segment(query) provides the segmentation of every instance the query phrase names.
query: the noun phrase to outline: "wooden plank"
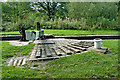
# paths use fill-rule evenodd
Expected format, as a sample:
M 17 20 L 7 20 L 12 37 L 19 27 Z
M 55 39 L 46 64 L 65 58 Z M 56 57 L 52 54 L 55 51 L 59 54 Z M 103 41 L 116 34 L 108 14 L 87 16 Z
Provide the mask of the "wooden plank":
M 58 50 L 56 47 L 51 48 L 54 50 L 57 56 L 60 55 L 58 56 L 62 56 L 62 55 Z
M 64 46 L 61 42 L 60 40 L 59 43 L 61 46 L 60 48 L 59 46 L 60 49 L 68 55 L 74 54 L 73 53 L 73 52 L 64 47 L 62 46 Z
M 56 56 L 56 57 L 35 58 L 35 59 L 29 59 L 29 61 L 41 61 L 42 60 L 43 61 L 43 60 L 53 60 L 53 59 L 59 59 L 60 57 L 59 56 Z M 62 57 L 62 56 L 61 57 Z
M 45 50 L 47 57 L 52 57 L 52 56 L 48 48 L 48 45 L 46 45 L 45 48 Z
M 40 58 L 42 54 L 42 49 L 38 48 L 38 50 L 36 54 L 36 58 Z
M 56 57 L 56 55 L 54 51 L 51 47 L 54 45 L 50 44 L 49 43 L 48 47 L 53 57 Z
M 83 46 L 82 44 L 74 44 L 74 46 L 84 47 Z
M 67 48 L 72 51 L 74 51 L 74 53 L 81 53 L 81 51 L 77 49 L 73 48 L 69 46 L 62 46 L 66 48 Z
M 58 47 L 67 55 L 72 55 L 73 53 L 73 52 L 63 47 Z
M 42 56 L 40 57 L 45 58 L 46 56 L 45 51 L 42 47 Z
M 51 57 L 41 58 L 37 58 L 37 60 L 48 60 L 59 59 L 61 57 L 57 56 L 55 57 Z
M 10 59 L 10 61 L 8 65 L 9 66 L 11 66 L 13 63 L 14 59 Z
M 53 47 L 52 49 L 54 50 L 57 56 L 65 56 L 65 54 L 61 51 L 60 50 L 60 49 Z
M 63 47 L 60 42 L 61 41 L 57 41 L 56 44 L 56 48 L 59 50 L 57 51 L 61 53 L 57 53 L 58 57 L 59 55 L 62 56 L 66 56 L 67 55 L 65 51 L 62 47 Z M 61 50 L 61 48 L 62 48 L 62 49 Z
M 83 48 L 76 46 L 67 45 L 69 46 L 76 49 L 80 50 L 80 52 L 84 51 L 82 50 Z M 85 48 L 85 50 L 86 50 L 86 49 Z
M 45 51 L 45 44 L 43 44 L 41 45 L 42 53 L 42 58 L 47 57 L 47 55 Z
M 22 64 L 22 66 L 26 64 L 26 60 L 28 59 L 24 58 Z
M 66 55 L 59 47 L 58 50 L 60 53 L 57 55 L 60 56 L 58 55 L 62 56 L 66 56 Z
M 38 46 L 39 45 L 35 45 L 34 48 L 34 50 L 37 50 Z
M 20 65 L 22 61 L 22 59 L 20 59 L 17 65 L 17 66 L 21 66 Z
M 92 44 L 90 43 L 89 42 L 87 46 L 92 47 Z
M 36 58 L 40 58 L 42 56 L 40 54 L 42 53 L 39 51 L 37 51 L 36 56 Z
M 83 46 L 83 48 L 89 48 L 89 46 Z
M 68 49 L 62 46 L 67 45 L 62 42 L 64 41 L 59 41 L 59 43 L 61 46 L 62 47 L 58 47 L 67 55 L 70 55 L 74 53 Z
M 14 60 L 13 66 L 16 66 L 17 64 L 17 60 L 18 59 Z
M 88 49 L 84 48 L 78 46 L 72 45 L 67 45 L 69 46 L 80 50 L 85 51 Z
M 35 58 L 35 55 L 37 50 L 33 50 L 30 56 L 30 59 Z

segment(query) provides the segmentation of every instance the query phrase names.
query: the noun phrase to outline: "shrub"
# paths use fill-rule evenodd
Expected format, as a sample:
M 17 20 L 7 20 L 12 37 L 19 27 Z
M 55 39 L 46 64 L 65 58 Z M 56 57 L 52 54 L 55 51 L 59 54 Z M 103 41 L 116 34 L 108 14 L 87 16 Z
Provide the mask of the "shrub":
M 42 18 L 44 17 L 38 16 L 36 17 L 35 15 L 31 14 L 32 15 L 26 18 L 28 19 L 23 20 L 17 19 L 19 20 L 15 23 L 11 23 L 11 22 L 3 24 L 2 27 L 1 29 L 0 27 L 0 30 L 5 31 L 9 31 L 20 30 L 20 29 L 24 23 L 26 28 L 34 27 L 35 30 L 36 26 L 36 23 L 39 22 L 40 22 L 41 27 L 44 29 L 64 29 L 62 30 L 67 29 L 71 29 L 75 30 L 75 29 L 79 30 L 77 29 L 82 30 L 87 30 L 94 31 L 96 29 L 111 29 L 118 30 L 120 29 L 118 25 L 117 20 L 110 20 L 103 17 L 98 17 L 97 19 L 89 18 L 85 18 L 87 19 L 83 18 L 79 19 L 81 20 L 69 19 L 67 18 L 63 20 L 60 18 L 51 19 L 48 21 L 49 20 Z

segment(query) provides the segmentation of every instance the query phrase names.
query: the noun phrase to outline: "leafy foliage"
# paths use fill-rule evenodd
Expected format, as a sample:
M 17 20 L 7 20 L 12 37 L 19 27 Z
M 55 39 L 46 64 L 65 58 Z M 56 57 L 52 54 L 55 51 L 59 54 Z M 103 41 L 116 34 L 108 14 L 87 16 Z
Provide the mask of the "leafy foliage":
M 31 3 L 31 4 L 34 10 L 38 11 L 43 13 L 43 12 L 49 16 L 49 19 L 54 19 L 56 17 L 60 18 L 58 17 L 64 18 L 66 13 L 67 13 L 66 2 L 35 2 Z
M 102 2 L 103 3 L 98 2 L 94 2 L 90 3 L 86 2 L 82 3 L 84 2 L 76 2 L 78 3 L 74 2 L 71 2 L 68 6 L 68 14 L 70 19 L 75 19 L 79 20 L 84 19 L 84 23 L 86 23 L 85 26 L 82 26 L 86 28 L 84 29 L 88 29 L 86 27 L 88 26 L 90 30 L 91 27 L 94 28 L 110 29 L 120 29 L 118 26 L 118 22 L 117 24 L 118 20 L 117 18 L 118 16 L 117 17 L 118 11 L 118 3 L 113 2 L 109 3 L 108 1 L 108 3 Z
M 102 2 L 103 3 L 95 2 L 57 2 L 26 2 L 24 3 L 20 2 L 14 3 L 16 2 L 8 2 L 2 4 L 2 11 L 3 21 L 2 28 L 0 28 L 3 31 L 12 31 L 19 30 L 22 25 L 25 24 L 25 27 L 29 28 L 32 27 L 36 28 L 36 22 L 40 22 L 43 29 L 73 29 L 88 30 L 93 31 L 97 29 L 103 29 L 120 30 L 120 28 L 118 25 L 118 3 L 114 2 L 106 2 L 108 3 Z

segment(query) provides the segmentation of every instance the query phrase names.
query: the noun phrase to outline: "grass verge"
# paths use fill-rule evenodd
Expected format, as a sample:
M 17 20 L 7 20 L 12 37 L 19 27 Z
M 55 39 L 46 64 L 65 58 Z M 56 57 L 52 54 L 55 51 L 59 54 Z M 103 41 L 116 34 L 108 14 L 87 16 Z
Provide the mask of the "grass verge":
M 44 33 L 47 34 L 60 35 L 91 35 L 104 34 L 118 34 L 118 31 L 114 30 L 97 30 L 93 31 L 79 30 L 56 30 L 48 29 L 44 29 Z M 0 32 L 1 35 L 19 35 L 20 34 L 19 31 L 16 31 L 12 32 Z M 29 31 L 28 29 L 27 31 Z

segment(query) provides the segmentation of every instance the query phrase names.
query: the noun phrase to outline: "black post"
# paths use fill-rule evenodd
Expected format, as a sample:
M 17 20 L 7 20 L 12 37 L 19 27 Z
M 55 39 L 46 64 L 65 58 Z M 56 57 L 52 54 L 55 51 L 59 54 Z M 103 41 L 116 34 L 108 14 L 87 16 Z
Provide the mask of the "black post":
M 38 23 L 37 21 L 37 30 L 40 31 L 41 30 L 40 25 L 39 21 Z
M 26 37 L 24 25 L 21 27 L 20 33 L 22 34 L 21 41 L 26 41 Z

